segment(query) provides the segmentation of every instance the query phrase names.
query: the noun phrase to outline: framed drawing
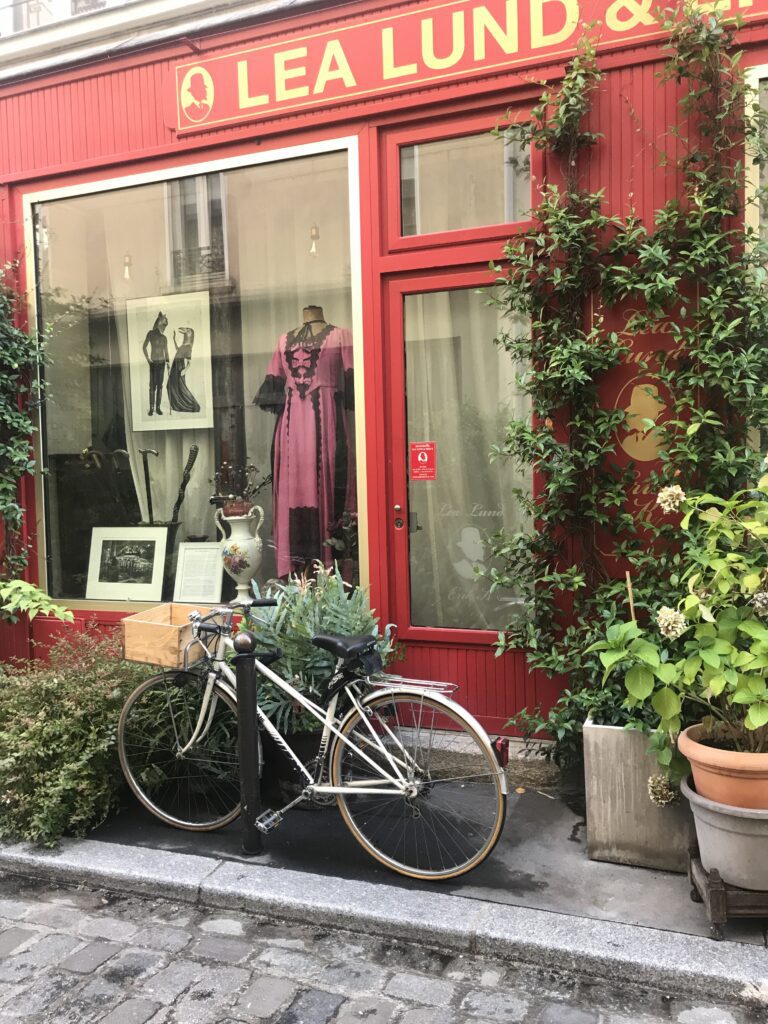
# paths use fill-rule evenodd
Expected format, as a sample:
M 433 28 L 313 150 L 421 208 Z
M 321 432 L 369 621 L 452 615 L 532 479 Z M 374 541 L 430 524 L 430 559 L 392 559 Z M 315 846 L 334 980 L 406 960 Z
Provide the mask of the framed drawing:
M 223 569 L 221 546 L 218 542 L 181 542 L 179 546 L 173 598 L 174 602 L 189 603 L 218 604 L 221 600 Z
M 148 601 L 161 601 L 162 595 L 167 537 L 167 527 L 160 526 L 140 527 L 95 527 L 92 532 L 86 593 L 86 599 Z
M 209 295 L 206 290 L 126 300 L 132 423 L 133 431 L 181 430 L 213 427 L 213 414 Z

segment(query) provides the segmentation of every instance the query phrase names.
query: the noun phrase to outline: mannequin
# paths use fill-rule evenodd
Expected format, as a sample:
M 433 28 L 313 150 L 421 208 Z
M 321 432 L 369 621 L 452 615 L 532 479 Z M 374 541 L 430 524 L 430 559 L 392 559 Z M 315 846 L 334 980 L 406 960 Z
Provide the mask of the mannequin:
M 282 335 L 254 404 L 276 415 L 272 447 L 273 502 L 273 537 L 275 545 L 278 577 L 306 571 L 316 559 L 332 564 L 332 549 L 324 543 L 345 511 L 356 512 L 354 457 L 348 411 L 353 409 L 352 337 L 349 331 L 326 321 L 322 307 L 309 302 L 302 310 L 302 325 Z

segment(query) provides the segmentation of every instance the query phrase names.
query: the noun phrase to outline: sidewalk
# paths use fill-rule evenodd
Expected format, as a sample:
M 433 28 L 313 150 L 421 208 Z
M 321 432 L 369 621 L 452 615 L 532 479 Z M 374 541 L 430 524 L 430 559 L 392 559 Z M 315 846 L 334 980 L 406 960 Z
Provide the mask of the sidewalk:
M 415 882 L 390 874 L 365 855 L 345 828 L 336 810 L 297 811 L 265 839 L 265 854 L 251 859 L 241 855 L 239 830 L 235 825 L 219 833 L 194 835 L 164 828 L 140 809 L 118 816 L 85 840 L 70 840 L 51 853 L 20 845 L 0 848 L 0 870 L 148 895 L 174 897 L 205 907 L 245 909 L 284 920 L 341 927 L 374 935 L 418 941 L 450 951 L 479 954 L 616 981 L 626 979 L 671 992 L 706 993 L 709 998 L 768 1006 L 768 954 L 764 921 L 730 923 L 723 943 L 711 941 L 702 907 L 691 902 L 685 876 L 590 862 L 584 849 L 584 820 L 576 798 L 528 790 L 511 795 L 505 834 L 490 860 L 463 880 L 439 886 Z

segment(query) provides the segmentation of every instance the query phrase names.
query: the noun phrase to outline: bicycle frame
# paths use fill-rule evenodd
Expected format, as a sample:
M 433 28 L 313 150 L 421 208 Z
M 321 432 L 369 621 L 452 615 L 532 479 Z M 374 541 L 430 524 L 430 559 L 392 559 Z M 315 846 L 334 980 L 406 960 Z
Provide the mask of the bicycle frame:
M 335 694 L 326 709 L 322 708 L 265 665 L 255 658 L 255 666 L 258 672 L 305 709 L 322 724 L 323 729 L 318 751 L 317 766 L 314 778 L 278 730 L 257 704 L 258 723 L 290 758 L 307 782 L 304 792 L 289 807 L 308 797 L 352 792 L 367 795 L 405 795 L 412 786 L 401 770 L 418 767 L 385 722 L 384 728 L 400 750 L 402 757 L 393 755 L 384 745 L 369 722 L 353 683 L 343 688 L 353 706 L 368 725 L 372 740 L 369 744 L 385 757 L 391 771 L 387 771 L 375 761 L 357 744 L 341 733 L 335 713 L 341 691 Z M 224 686 L 230 698 L 236 701 L 235 674 L 225 659 L 228 652 L 234 648 L 231 638 L 225 631 L 218 635 L 217 649 L 213 653 L 199 635 L 194 641 L 202 647 L 211 665 L 199 717 L 192 735 L 181 753 L 185 753 L 208 731 L 215 711 L 214 687 L 217 683 Z M 388 787 L 351 783 L 338 788 L 321 782 L 332 735 L 345 744 L 373 768 Z M 330 684 L 331 690 L 342 680 L 343 659 L 338 659 Z

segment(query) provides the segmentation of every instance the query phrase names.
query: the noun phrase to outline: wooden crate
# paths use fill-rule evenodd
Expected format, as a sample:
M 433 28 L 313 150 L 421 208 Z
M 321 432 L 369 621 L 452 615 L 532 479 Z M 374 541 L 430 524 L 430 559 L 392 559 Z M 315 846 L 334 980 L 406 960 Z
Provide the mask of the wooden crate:
M 189 614 L 196 610 L 205 616 L 211 609 L 207 607 L 176 603 L 166 603 L 122 619 L 123 637 L 123 655 L 126 660 L 177 669 L 184 668 L 184 649 L 192 638 L 192 625 L 189 621 Z M 194 663 L 203 653 L 201 648 L 197 652 L 193 649 L 190 653 L 190 660 Z

